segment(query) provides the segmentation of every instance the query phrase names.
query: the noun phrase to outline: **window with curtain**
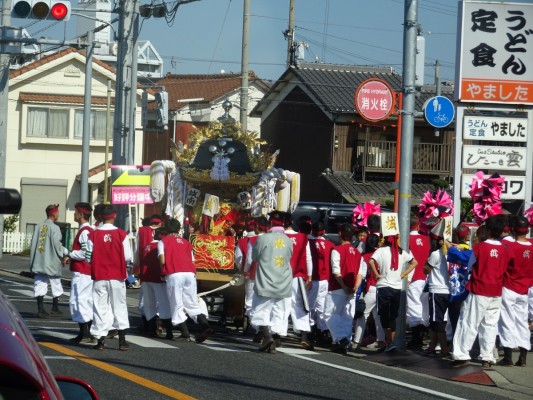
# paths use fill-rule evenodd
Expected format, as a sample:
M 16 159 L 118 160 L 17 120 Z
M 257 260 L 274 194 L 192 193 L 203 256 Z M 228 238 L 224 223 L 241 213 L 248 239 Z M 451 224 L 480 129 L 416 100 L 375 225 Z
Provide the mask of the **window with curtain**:
M 27 130 L 27 137 L 34 137 L 64 138 L 68 138 L 68 116 L 69 110 L 65 109 L 57 109 L 37 107 L 28 107 Z
M 90 114 L 90 125 L 91 139 L 98 139 L 103 140 L 105 139 L 107 124 L 107 111 L 98 111 L 92 110 Z M 83 134 L 83 126 L 84 116 L 83 110 L 76 110 L 75 115 L 74 137 L 80 139 L 82 138 Z M 114 114 L 113 112 L 110 113 L 111 127 L 113 123 Z M 112 138 L 112 132 L 110 135 L 110 141 Z

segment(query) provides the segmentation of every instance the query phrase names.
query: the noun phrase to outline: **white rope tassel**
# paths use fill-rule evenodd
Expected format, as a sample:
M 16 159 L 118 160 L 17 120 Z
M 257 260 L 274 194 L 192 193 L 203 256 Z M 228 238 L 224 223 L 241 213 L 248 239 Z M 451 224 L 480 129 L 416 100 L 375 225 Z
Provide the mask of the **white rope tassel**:
M 151 179 L 150 180 L 150 196 L 154 202 L 160 202 L 163 198 L 165 191 L 165 179 L 166 173 L 175 170 L 175 162 L 168 160 L 157 160 L 152 162 L 150 170 Z

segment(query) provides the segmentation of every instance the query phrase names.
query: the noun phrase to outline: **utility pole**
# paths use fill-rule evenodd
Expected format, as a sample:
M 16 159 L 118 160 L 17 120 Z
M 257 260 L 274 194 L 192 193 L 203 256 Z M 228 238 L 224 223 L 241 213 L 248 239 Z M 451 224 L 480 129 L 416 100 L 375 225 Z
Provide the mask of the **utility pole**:
M 88 31 L 86 38 L 88 46 L 86 50 L 85 79 L 84 98 L 83 125 L 82 142 L 81 178 L 80 183 L 80 200 L 83 202 L 89 202 L 88 187 L 88 175 L 89 163 L 91 127 L 90 123 L 91 119 L 92 77 L 92 64 L 94 48 L 94 35 L 93 31 Z
M 417 15 L 418 11 L 418 0 L 405 0 L 404 23 L 403 68 L 402 86 L 403 98 L 402 123 L 401 128 L 402 135 L 401 140 L 401 149 L 405 150 L 401 152 L 400 167 L 400 182 L 399 205 L 398 213 L 401 245 L 403 249 L 409 250 L 410 213 L 411 203 L 412 168 L 413 158 L 412 154 L 414 130 L 415 106 L 416 54 L 416 40 L 418 29 Z M 406 293 L 407 279 L 403 278 L 400 305 L 397 321 L 397 334 L 395 339 L 396 345 L 399 349 L 405 349 L 405 329 Z
M 10 58 L 9 54 L 0 53 L 0 58 L 0 187 L 5 188 L 6 160 L 7 132 L 9 79 L 9 72 Z M 6 27 L 10 26 L 11 22 L 10 14 L 11 0 L 3 0 L 2 5 L 2 15 L 1 26 Z M 3 254 L 3 239 L 4 217 L 0 215 L 0 259 Z
M 134 119 L 132 105 L 136 96 L 136 67 L 137 59 L 133 57 L 136 52 L 138 32 L 138 0 L 120 0 L 119 5 L 118 47 L 116 70 L 115 105 L 113 136 L 112 166 L 126 165 L 130 161 L 133 165 L 133 147 L 135 130 Z M 127 207 L 121 204 L 117 209 L 116 227 L 127 230 Z M 119 169 L 112 169 L 112 181 L 117 180 Z M 135 76 L 131 75 L 135 72 Z
M 295 0 L 290 0 L 289 13 L 289 25 L 288 29 L 285 34 L 288 42 L 287 55 L 287 68 L 292 64 L 294 57 L 294 16 Z
M 242 46 L 241 71 L 241 82 L 240 105 L 240 121 L 242 129 L 245 133 L 247 130 L 248 104 L 249 71 L 249 50 L 248 52 L 249 31 L 250 0 L 244 0 L 243 13 L 243 23 Z

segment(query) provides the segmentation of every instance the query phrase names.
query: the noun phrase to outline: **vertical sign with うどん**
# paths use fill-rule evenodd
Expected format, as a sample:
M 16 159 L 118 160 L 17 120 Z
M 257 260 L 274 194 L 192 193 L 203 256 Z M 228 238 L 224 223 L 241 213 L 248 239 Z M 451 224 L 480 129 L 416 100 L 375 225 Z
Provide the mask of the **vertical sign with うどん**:
M 471 145 L 463 145 L 462 168 L 468 169 L 487 170 L 491 170 L 526 171 L 526 161 L 527 147 L 521 147 L 486 146 Z
M 465 0 L 459 3 L 459 25 L 457 53 L 458 64 L 456 80 L 456 100 L 463 102 L 475 102 L 509 104 L 533 104 L 533 4 L 475 1 Z
M 498 117 L 474 116 L 465 116 L 463 120 L 463 138 L 466 140 L 494 141 L 516 143 L 520 142 L 523 143 L 527 142 L 528 136 L 528 118 L 522 118 Z

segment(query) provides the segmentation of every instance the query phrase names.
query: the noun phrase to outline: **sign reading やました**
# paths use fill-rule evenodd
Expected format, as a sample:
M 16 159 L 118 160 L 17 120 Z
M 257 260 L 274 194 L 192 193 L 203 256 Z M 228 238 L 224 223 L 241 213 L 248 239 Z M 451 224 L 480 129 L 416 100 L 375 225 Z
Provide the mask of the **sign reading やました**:
M 378 121 L 386 119 L 392 113 L 395 103 L 395 94 L 389 85 L 384 81 L 377 79 L 368 79 L 359 85 L 354 96 L 354 104 L 360 116 L 369 121 Z
M 504 103 L 511 104 L 533 104 L 533 4 L 496 2 L 462 1 L 459 6 L 460 22 L 457 77 L 456 99 L 465 102 Z
M 463 120 L 463 138 L 470 140 L 489 140 L 514 143 L 521 142 L 527 142 L 528 130 L 528 118 L 491 117 L 481 116 L 465 116 Z

